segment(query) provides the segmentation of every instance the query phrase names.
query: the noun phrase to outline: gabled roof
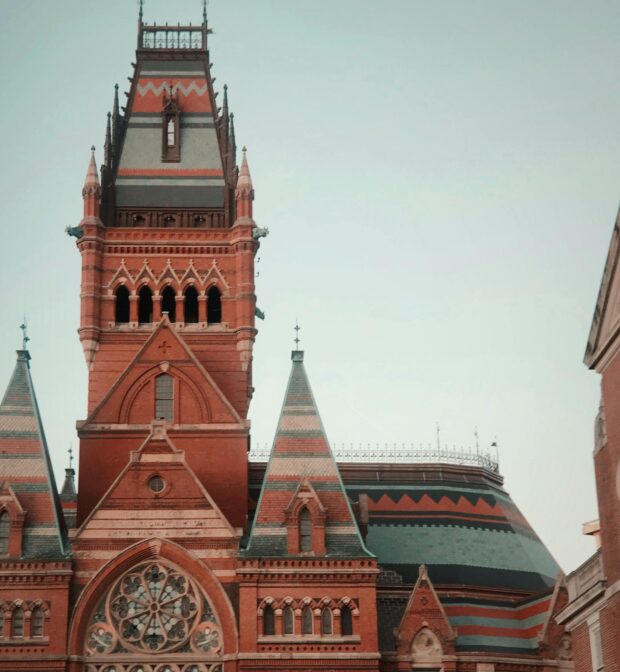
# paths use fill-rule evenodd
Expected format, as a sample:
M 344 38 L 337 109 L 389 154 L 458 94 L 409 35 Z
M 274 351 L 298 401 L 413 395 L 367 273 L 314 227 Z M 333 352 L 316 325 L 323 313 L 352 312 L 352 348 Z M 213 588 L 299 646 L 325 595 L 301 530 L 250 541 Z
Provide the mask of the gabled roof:
M 31 378 L 29 362 L 30 356 L 27 350 L 19 350 L 17 354 L 17 360 L 14 371 L 0 406 L 0 482 L 6 482 L 15 494 L 26 514 L 23 534 L 22 557 L 26 559 L 62 559 L 68 551 L 65 526 L 42 423 Z
M 365 547 L 361 538 L 320 418 L 303 363 L 303 352 L 295 350 L 292 354 L 293 363 L 275 438 L 261 491 L 257 509 L 246 552 L 249 556 L 287 556 L 287 530 L 285 526 L 285 513 L 302 482 L 307 482 L 318 497 L 325 512 L 325 533 L 326 555 L 332 557 L 349 557 L 372 556 Z
M 129 462 L 75 534 L 74 545 L 105 539 L 130 543 L 150 537 L 162 537 L 173 541 L 196 544 L 211 542 L 216 540 L 236 546 L 242 532 L 233 528 L 185 460 L 184 453 L 175 447 L 166 432 L 165 422 L 156 420 L 152 422 L 151 432 L 140 448 L 131 453 Z M 151 480 L 155 477 L 161 479 L 158 488 L 151 487 Z
M 620 210 L 619 212 L 614 227 L 593 318 L 584 359 L 587 366 L 591 368 L 598 367 L 601 360 L 613 350 L 620 342 L 620 273 L 618 269 L 618 262 L 620 258 Z
M 142 377 L 163 366 L 162 370 L 169 370 L 172 374 L 184 376 L 196 402 L 200 407 L 204 422 L 225 423 L 240 425 L 244 423 L 233 406 L 176 330 L 171 327 L 168 317 L 165 314 L 153 332 L 99 404 L 90 414 L 83 426 L 100 423 L 111 424 L 128 421 L 122 417 L 131 411 L 132 391 L 139 387 Z M 148 417 L 148 423 L 153 418 Z

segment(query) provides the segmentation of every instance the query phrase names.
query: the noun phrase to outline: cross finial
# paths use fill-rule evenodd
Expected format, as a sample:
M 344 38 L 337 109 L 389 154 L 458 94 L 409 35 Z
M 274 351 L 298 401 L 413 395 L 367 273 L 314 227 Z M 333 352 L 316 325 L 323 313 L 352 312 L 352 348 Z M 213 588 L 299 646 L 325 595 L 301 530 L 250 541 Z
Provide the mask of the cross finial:
M 295 345 L 295 349 L 299 351 L 299 344 L 300 340 L 299 335 L 300 328 L 298 324 L 298 321 L 296 319 L 296 324 L 294 328 L 296 335 L 294 339 Z
M 70 444 L 70 446 L 68 450 L 69 458 L 69 469 L 72 469 L 73 461 L 73 455 L 72 444 Z
M 27 335 L 27 326 L 26 319 L 24 316 L 24 320 L 23 323 L 19 326 L 22 331 L 22 350 L 26 350 L 27 348 L 27 344 L 30 340 L 30 339 Z

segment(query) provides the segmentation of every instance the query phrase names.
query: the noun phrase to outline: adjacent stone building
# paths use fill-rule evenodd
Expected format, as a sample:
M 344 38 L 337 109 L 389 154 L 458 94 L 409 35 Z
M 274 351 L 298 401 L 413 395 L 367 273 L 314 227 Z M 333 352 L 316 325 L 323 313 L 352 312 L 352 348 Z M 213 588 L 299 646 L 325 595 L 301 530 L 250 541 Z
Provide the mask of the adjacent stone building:
M 77 498 L 71 468 L 59 496 L 54 480 L 31 377 L 28 351 L 19 350 L 15 370 L 0 408 L 0 670 L 59 670 L 96 672 L 369 671 L 533 672 L 571 668 L 570 640 L 553 616 L 567 604 L 558 566 L 504 488 L 495 461 L 483 456 L 429 452 L 425 460 L 353 457 L 339 462 L 332 452 L 309 381 L 303 351 L 293 350 L 290 379 L 269 460 L 249 460 L 253 344 L 257 334 L 254 259 L 266 230 L 256 226 L 252 210 L 254 191 L 245 150 L 238 168 L 233 118 L 224 89 L 221 109 L 217 107 L 207 43 L 209 33 L 206 15 L 201 26 L 148 26 L 140 20 L 136 58 L 126 110 L 121 114 L 117 95 L 107 124 L 103 165 L 98 171 L 93 152 L 83 189 L 84 217 L 70 229 L 82 258 L 80 336 L 89 372 L 88 417 L 78 423 L 80 465 Z

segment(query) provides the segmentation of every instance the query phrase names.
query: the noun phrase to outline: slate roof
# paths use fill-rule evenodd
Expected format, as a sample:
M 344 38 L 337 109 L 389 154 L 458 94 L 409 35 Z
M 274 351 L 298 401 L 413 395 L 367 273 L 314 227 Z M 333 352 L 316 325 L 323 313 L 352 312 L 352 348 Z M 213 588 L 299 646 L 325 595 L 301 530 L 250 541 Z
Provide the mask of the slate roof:
M 183 59 L 150 58 L 138 58 L 126 115 L 125 133 L 115 181 L 115 201 L 117 207 L 151 208 L 155 207 L 224 208 L 225 177 L 216 124 L 217 117 L 204 50 L 185 50 Z M 180 162 L 167 162 L 162 160 L 162 109 L 164 97 L 170 90 L 175 94 L 180 110 Z
M 67 546 L 65 526 L 42 423 L 31 378 L 28 351 L 20 349 L 17 353 L 17 360 L 14 371 L 0 406 L 0 482 L 10 485 L 26 514 L 23 532 L 22 559 L 60 559 L 66 556 Z
M 320 418 L 303 363 L 303 352 L 295 350 L 292 354 L 292 368 L 275 437 L 245 555 L 275 557 L 287 555 L 287 531 L 285 525 L 285 512 L 300 484 L 305 480 L 312 486 L 322 505 L 327 511 L 325 524 L 326 546 L 326 555 L 330 557 L 366 557 L 370 555 L 361 538 Z
M 392 471 L 389 482 L 382 481 L 380 470 L 373 472 L 374 482 L 362 478 L 346 482 L 347 493 L 353 502 L 367 496 L 368 518 L 367 548 L 376 555 L 382 569 L 392 571 L 406 583 L 415 583 L 419 565 L 424 564 L 434 585 L 464 586 L 509 590 L 526 597 L 540 594 L 551 589 L 561 569 L 497 479 L 481 478 L 464 479 L 457 466 L 450 469 L 401 468 L 399 472 Z

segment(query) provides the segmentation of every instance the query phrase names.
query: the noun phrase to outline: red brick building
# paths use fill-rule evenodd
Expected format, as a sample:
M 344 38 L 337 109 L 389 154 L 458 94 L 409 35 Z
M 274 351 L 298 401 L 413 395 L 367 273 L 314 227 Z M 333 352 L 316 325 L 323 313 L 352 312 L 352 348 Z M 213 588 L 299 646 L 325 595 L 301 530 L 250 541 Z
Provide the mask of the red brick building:
M 585 532 L 596 535 L 599 547 L 595 554 L 566 578 L 570 601 L 557 619 L 572 633 L 576 672 L 618 672 L 620 668 L 620 354 L 619 303 L 620 285 L 620 214 L 614 227 L 585 356 L 585 365 L 601 374 L 601 400 L 599 412 L 595 421 L 594 462 L 599 514 L 599 520 L 588 525 Z
M 31 377 L 28 351 L 21 349 L 0 412 L 0 670 L 58 670 L 98 672 L 211 672 L 295 670 L 507 672 L 572 669 L 570 641 L 553 617 L 567 602 L 558 566 L 507 493 L 494 461 L 484 456 L 429 454 L 424 462 L 356 459 L 338 463 L 331 451 L 309 383 L 302 352 L 296 350 L 269 461 L 249 461 L 253 347 L 255 336 L 254 258 L 265 230 L 257 227 L 252 214 L 254 191 L 245 151 L 239 168 L 233 121 L 225 90 L 221 109 L 217 106 L 207 47 L 207 16 L 200 27 L 139 25 L 138 46 L 127 106 L 123 115 L 116 96 L 106 129 L 104 160 L 100 172 L 92 155 L 83 189 L 84 218 L 71 230 L 82 258 L 80 337 L 89 371 L 88 417 L 78 423 L 81 463 L 76 497 L 71 469 L 59 496 L 53 477 Z

